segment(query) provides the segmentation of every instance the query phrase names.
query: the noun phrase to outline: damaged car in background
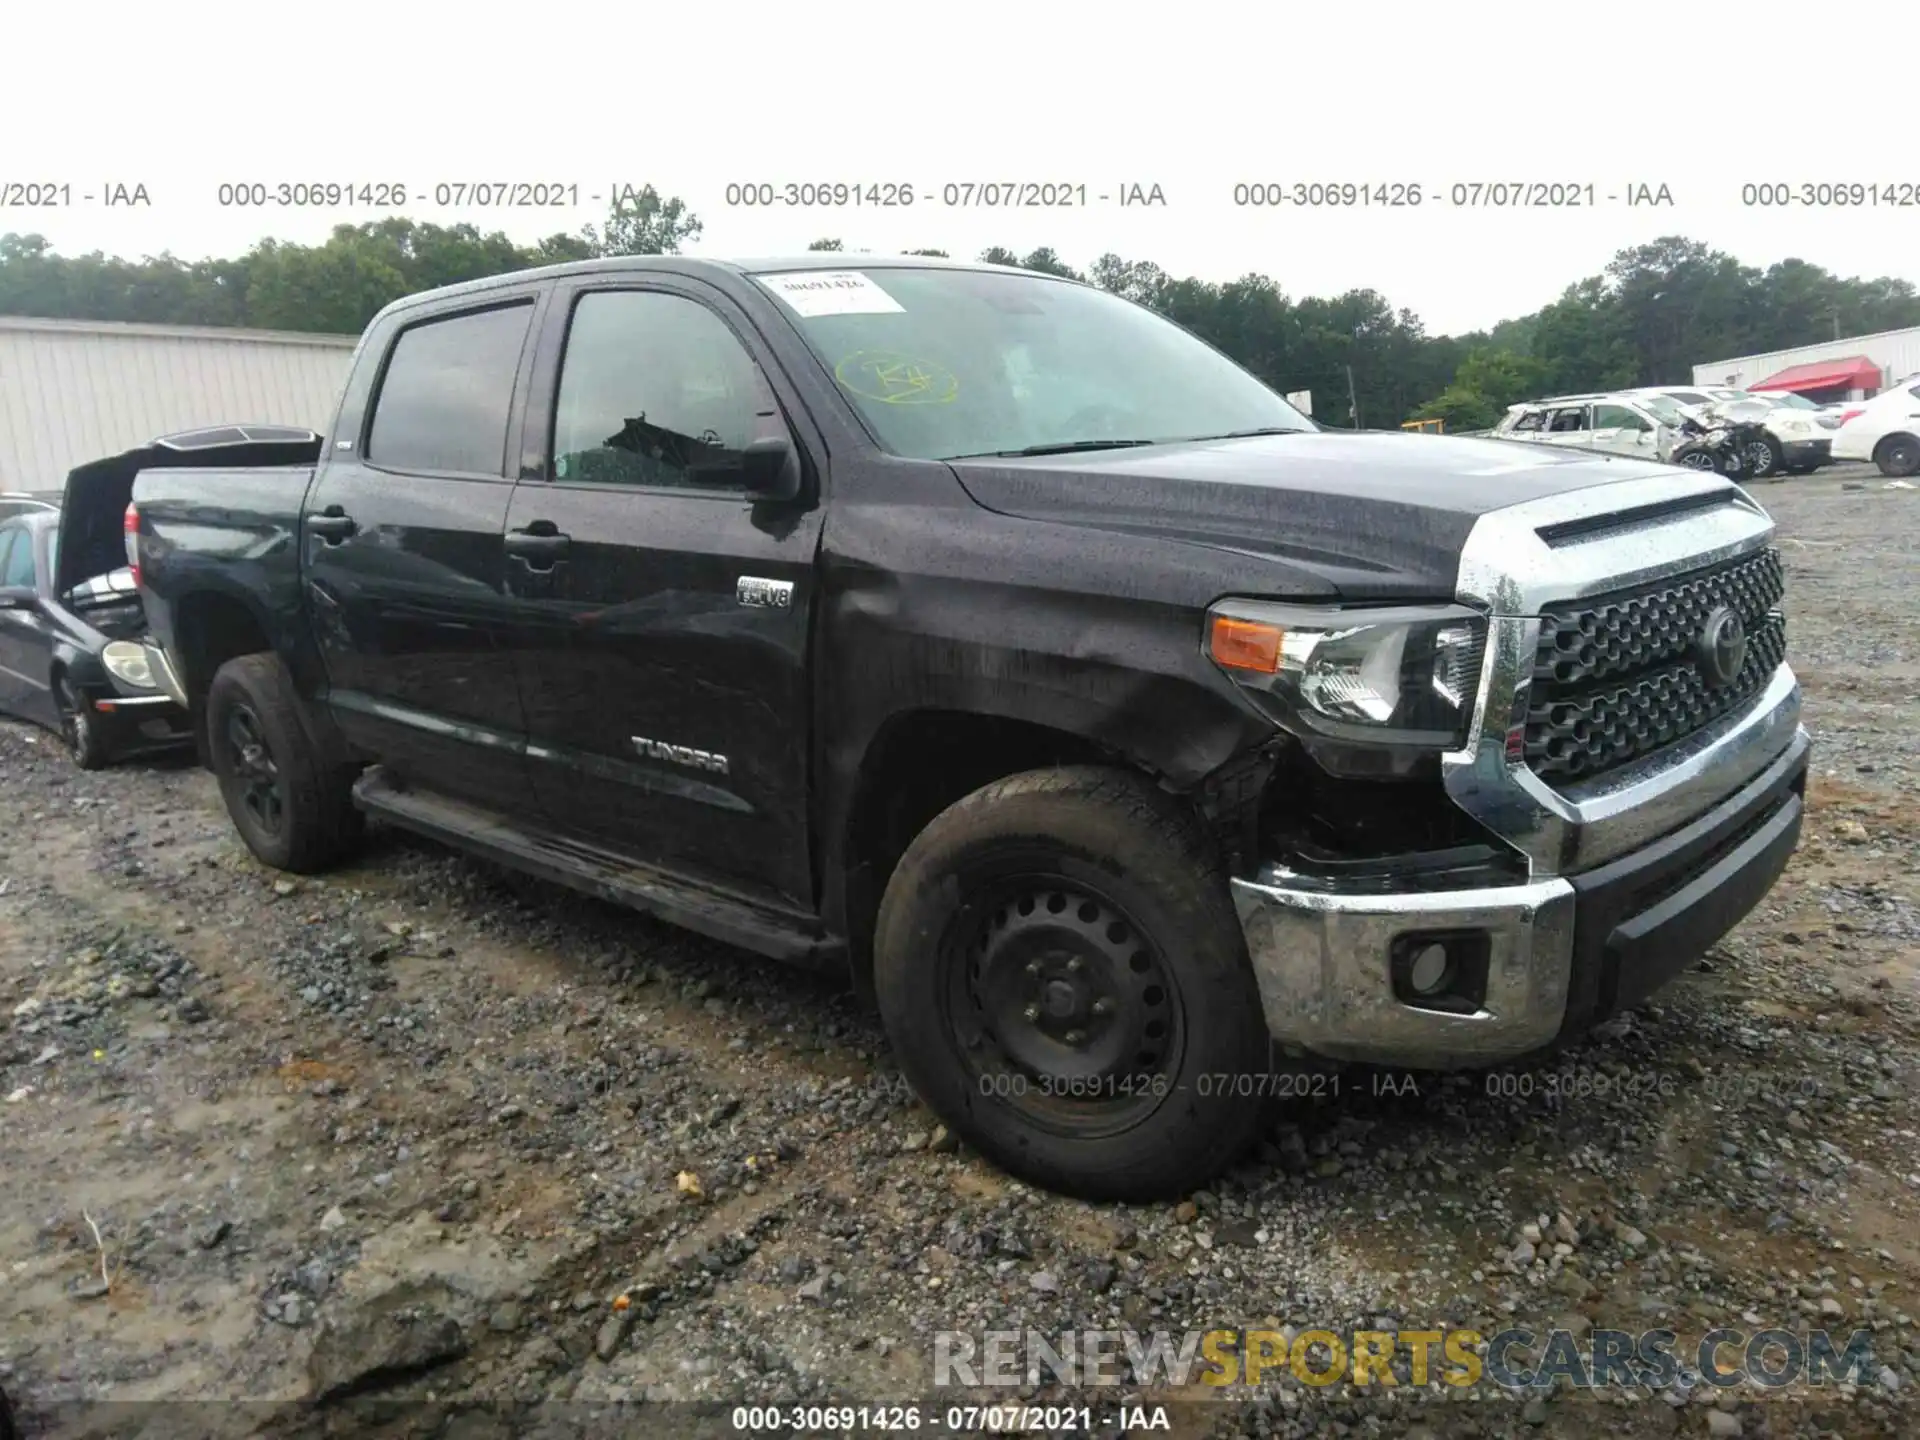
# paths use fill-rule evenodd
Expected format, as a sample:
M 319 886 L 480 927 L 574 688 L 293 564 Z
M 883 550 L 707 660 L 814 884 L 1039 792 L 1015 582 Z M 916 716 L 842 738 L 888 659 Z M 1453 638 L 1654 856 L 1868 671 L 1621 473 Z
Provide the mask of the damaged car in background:
M 75 763 L 91 770 L 125 758 L 177 750 L 193 740 L 187 711 L 166 691 L 163 652 L 150 642 L 148 622 L 123 522 L 135 475 L 142 470 L 211 462 L 214 456 L 237 463 L 281 463 L 313 458 L 320 440 L 312 431 L 273 426 L 231 426 L 165 436 L 132 450 L 83 464 L 70 472 L 57 506 L 41 499 L 0 521 L 0 711 L 59 731 Z
M 1829 462 L 1832 436 L 1838 422 L 1772 396 L 1722 388 L 1703 390 L 1651 387 L 1625 391 L 1571 395 L 1511 405 L 1491 434 L 1499 438 L 1522 440 L 1618 455 L 1683 463 L 1706 432 L 1730 426 L 1740 430 L 1741 464 L 1721 470 L 1748 479 L 1766 479 L 1781 473 L 1805 475 Z
M 106 552 L 110 568 L 90 574 L 99 561 L 75 557 L 62 542 L 58 511 L 37 509 L 0 523 L 0 712 L 59 731 L 76 765 L 93 770 L 120 758 L 178 748 L 189 740 L 185 713 L 159 687 L 150 662 L 143 608 L 130 572 L 115 551 Z
M 1784 473 L 1797 476 L 1810 474 L 1830 462 L 1832 432 L 1838 428 L 1838 418 L 1822 415 L 1817 407 L 1802 397 L 1784 392 L 1747 391 L 1728 387 L 1645 387 L 1622 393 L 1650 408 L 1682 407 L 1695 412 L 1715 409 L 1750 429 L 1742 442 L 1747 453 L 1749 478 L 1766 479 Z

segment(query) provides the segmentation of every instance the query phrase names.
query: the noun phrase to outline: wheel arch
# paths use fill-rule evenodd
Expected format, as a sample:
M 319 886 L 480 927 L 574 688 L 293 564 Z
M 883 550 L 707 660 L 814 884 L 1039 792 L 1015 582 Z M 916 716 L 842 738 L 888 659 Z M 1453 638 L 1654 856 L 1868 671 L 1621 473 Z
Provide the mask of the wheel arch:
M 1871 463 L 1883 465 L 1891 446 L 1897 442 L 1902 442 L 1920 449 L 1920 433 L 1902 429 L 1888 431 L 1876 441 L 1870 456 Z
M 197 757 L 203 766 L 209 765 L 209 738 L 206 731 L 206 698 L 214 677 L 225 662 L 246 655 L 274 649 L 267 619 L 253 603 L 230 592 L 204 589 L 182 597 L 171 606 L 171 643 L 168 656 L 186 698 Z
M 991 783 L 1022 772 L 1069 765 L 1098 766 L 1140 775 L 1171 790 L 1175 787 L 1146 760 L 1086 735 L 1023 716 L 933 707 L 896 713 L 874 732 L 855 769 L 843 820 L 835 835 L 842 886 L 836 919 L 845 927 L 852 981 L 862 997 L 872 997 L 872 930 L 886 886 L 905 849 L 935 816 L 957 801 Z

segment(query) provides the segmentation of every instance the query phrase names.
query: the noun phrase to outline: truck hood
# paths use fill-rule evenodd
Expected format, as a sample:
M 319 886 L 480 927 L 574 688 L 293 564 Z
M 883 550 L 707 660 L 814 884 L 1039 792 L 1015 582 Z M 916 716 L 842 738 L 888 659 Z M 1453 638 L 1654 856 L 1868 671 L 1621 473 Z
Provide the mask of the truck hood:
M 1520 442 L 1408 434 L 1322 431 L 1059 455 L 951 461 L 959 481 L 979 506 L 1012 517 L 1139 534 L 1271 558 L 1280 572 L 1293 571 L 1296 589 L 1320 588 L 1350 601 L 1452 596 L 1463 546 L 1476 520 L 1491 511 L 1551 495 L 1629 480 L 1688 474 L 1665 465 Z

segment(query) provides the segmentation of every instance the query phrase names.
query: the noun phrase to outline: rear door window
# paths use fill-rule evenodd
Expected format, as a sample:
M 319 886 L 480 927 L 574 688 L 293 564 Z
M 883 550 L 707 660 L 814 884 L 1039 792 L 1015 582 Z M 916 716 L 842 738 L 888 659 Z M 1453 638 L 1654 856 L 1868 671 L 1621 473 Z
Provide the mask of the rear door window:
M 393 347 L 376 398 L 366 449 L 366 462 L 379 469 L 493 476 L 505 475 L 505 450 L 515 383 L 533 309 L 531 300 L 507 306 L 424 321 L 402 330 Z
M 1585 406 L 1577 406 L 1559 409 L 1554 413 L 1549 429 L 1555 433 L 1566 433 L 1584 431 L 1587 427 L 1586 417 L 1587 413 Z

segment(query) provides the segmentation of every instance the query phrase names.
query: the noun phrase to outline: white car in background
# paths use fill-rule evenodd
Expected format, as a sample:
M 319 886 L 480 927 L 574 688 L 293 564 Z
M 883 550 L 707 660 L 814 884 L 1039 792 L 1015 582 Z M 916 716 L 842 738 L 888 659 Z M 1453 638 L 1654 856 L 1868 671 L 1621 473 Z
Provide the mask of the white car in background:
M 1873 461 L 1885 476 L 1901 478 L 1920 474 L 1920 376 L 1913 376 L 1865 401 L 1855 402 L 1847 408 L 1854 411 L 1834 433 L 1831 452 L 1835 460 Z
M 1687 406 L 1739 404 L 1763 407 L 1764 413 L 1759 420 L 1769 439 L 1755 442 L 1749 449 L 1756 479 L 1784 472 L 1799 475 L 1811 473 L 1830 460 L 1831 427 L 1820 415 L 1819 408 L 1802 397 L 1781 392 L 1751 392 L 1729 387 L 1669 387 L 1644 387 L 1624 393 L 1638 398 L 1659 397 Z
M 1641 397 L 1607 394 L 1561 396 L 1546 400 L 1512 405 L 1490 434 L 1496 438 L 1512 439 L 1665 461 L 1680 435 L 1678 409 L 1669 402 L 1645 403 Z

